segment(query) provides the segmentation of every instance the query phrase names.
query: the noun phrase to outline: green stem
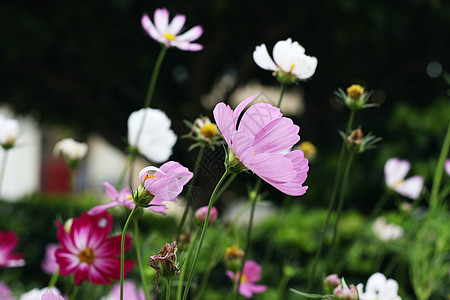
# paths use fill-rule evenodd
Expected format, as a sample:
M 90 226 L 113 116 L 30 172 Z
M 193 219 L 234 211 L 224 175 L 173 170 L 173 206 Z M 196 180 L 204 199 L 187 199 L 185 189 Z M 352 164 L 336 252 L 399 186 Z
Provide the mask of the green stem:
M 71 187 L 71 191 L 72 195 L 74 195 L 76 191 L 76 168 L 72 168 L 71 166 L 70 171 L 70 177 Z
M 446 198 L 450 192 L 450 183 L 449 183 L 445 185 L 442 189 L 440 194 L 439 195 L 439 201 L 440 201 Z
M 250 215 L 249 223 L 247 233 L 246 243 L 246 247 L 244 251 L 244 256 L 242 260 L 238 279 L 237 286 L 235 294 L 235 299 L 238 300 L 239 298 L 239 291 L 241 280 L 242 275 L 245 262 L 247 256 L 250 248 L 251 235 L 254 216 L 255 209 L 260 187 L 262 182 L 261 178 L 258 178 L 257 182 L 254 188 L 250 193 L 251 208 Z
M 284 292 L 286 289 L 288 282 L 290 278 L 291 277 L 286 274 L 283 274 L 283 276 L 281 280 L 280 281 L 278 288 L 277 296 L 277 300 L 280 300 L 285 299 L 284 296 Z
M 183 294 L 183 300 L 186 300 L 189 293 L 190 286 L 192 281 L 193 277 L 197 264 L 200 252 L 203 242 L 207 227 L 208 227 L 209 220 L 211 208 L 216 194 L 226 177 L 230 174 L 230 172 L 227 168 L 225 172 L 217 184 L 211 195 L 209 202 L 207 214 L 202 230 L 199 242 L 194 258 L 193 264 L 190 270 L 186 287 Z
M 120 280 L 120 300 L 123 300 L 123 293 L 124 273 L 125 253 L 124 249 L 125 247 L 125 240 L 126 234 L 128 227 L 133 215 L 137 208 L 137 204 L 131 211 L 127 219 L 122 232 L 121 243 L 121 261 Z
M 156 83 L 161 66 L 163 60 L 166 53 L 167 49 L 163 44 L 162 48 L 155 64 L 147 93 L 144 105 L 144 109 L 150 106 Z
M 205 147 L 206 146 L 202 144 L 200 147 L 194 167 L 193 173 L 193 177 L 191 180 L 186 193 L 186 198 L 187 200 L 185 209 L 179 225 L 177 231 L 176 240 L 178 241 L 184 226 L 185 221 L 186 221 L 189 210 L 191 204 L 190 202 L 190 198 L 192 193 L 192 189 L 194 185 L 196 177 L 197 177 L 199 167 L 204 153 Z
M 6 168 L 6 164 L 8 151 L 6 148 L 3 152 L 2 163 L 0 171 L 0 198 L 1 196 L 1 192 L 2 184 Z
M 390 196 L 390 193 L 388 192 L 384 192 L 382 196 L 379 199 L 376 205 L 369 215 L 368 220 L 372 220 L 372 218 L 377 217 L 381 212 Z
M 446 135 L 441 151 L 437 166 L 435 172 L 432 187 L 430 201 L 430 208 L 431 210 L 435 210 L 438 206 L 439 204 L 438 199 L 439 201 L 438 194 L 440 185 L 442 178 L 444 166 L 445 161 L 448 155 L 450 146 L 450 123 L 449 123 Z
M 118 191 L 120 189 L 127 172 L 132 163 L 136 157 L 137 153 L 137 150 L 132 149 L 130 153 L 120 174 L 120 176 L 115 186 L 115 187 Z
M 142 262 L 142 258 L 140 249 L 141 249 L 139 232 L 138 219 L 139 218 L 135 218 L 134 222 L 134 238 L 133 236 L 136 252 L 136 256 L 140 274 L 143 288 L 144 290 L 145 296 L 147 300 L 150 299 L 149 289 L 147 281 L 145 276 L 145 272 L 144 267 Z
M 167 279 L 166 292 L 166 300 L 170 300 L 170 296 L 171 284 L 171 279 Z
M 281 83 L 281 88 L 279 100 L 277 106 L 279 108 L 280 108 L 283 96 L 285 91 L 286 85 L 285 83 Z
M 237 173 L 233 173 L 228 179 L 222 186 L 218 192 L 214 200 L 213 205 L 221 196 L 228 188 L 230 185 L 234 180 L 237 176 L 238 175 Z
M 179 300 L 181 299 L 182 295 L 182 291 L 184 279 L 190 258 L 192 253 L 193 245 L 194 245 L 198 235 L 199 230 L 196 230 L 191 241 L 189 246 L 184 264 L 184 266 L 181 271 L 181 273 L 179 277 L 179 282 L 177 291 L 177 295 L 176 299 Z
M 69 299 L 71 300 L 75 300 L 77 296 L 80 286 L 78 285 L 74 285 L 74 287 L 72 291 L 71 295 Z
M 59 275 L 59 267 L 52 275 L 49 282 L 48 287 L 49 288 L 50 288 L 54 287 L 58 279 Z

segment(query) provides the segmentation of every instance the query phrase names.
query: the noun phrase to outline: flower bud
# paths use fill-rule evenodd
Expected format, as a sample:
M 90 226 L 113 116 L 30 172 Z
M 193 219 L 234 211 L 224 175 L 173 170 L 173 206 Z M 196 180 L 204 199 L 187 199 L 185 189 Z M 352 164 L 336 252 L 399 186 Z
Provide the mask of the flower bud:
M 359 298 L 358 293 L 355 286 L 352 284 L 347 288 L 345 288 L 340 285 L 337 287 L 335 289 L 333 294 L 334 294 L 336 300 L 358 300 Z
M 304 154 L 305 158 L 306 158 L 309 160 L 315 159 L 314 158 L 317 152 L 317 150 L 313 143 L 312 143 L 309 141 L 305 141 L 299 144 L 298 149 L 302 151 Z
M 199 224 L 203 225 L 206 219 L 208 210 L 208 206 L 203 206 L 196 210 L 195 217 Z M 208 222 L 210 224 L 214 223 L 218 216 L 218 212 L 217 209 L 213 206 L 212 205 L 210 212 L 210 214 Z
M 63 157 L 70 168 L 74 169 L 78 167 L 81 161 L 85 156 L 87 152 L 88 148 L 87 143 L 80 143 L 70 138 L 59 141 L 55 146 L 53 152 L 55 156 L 59 156 Z
M 348 107 L 353 110 L 360 110 L 358 109 L 364 108 L 363 107 L 365 103 L 365 92 L 363 87 L 359 85 L 355 84 L 354 84 L 347 88 L 347 97 L 346 102 Z
M 324 283 L 325 289 L 327 293 L 332 293 L 334 289 L 341 285 L 341 281 L 338 276 L 337 274 L 330 274 L 332 275 L 328 275 L 324 280 Z
M 178 250 L 176 240 L 172 244 L 166 243 L 162 249 L 156 254 L 150 257 L 150 266 L 154 268 L 157 272 L 156 281 L 156 288 L 158 292 L 160 292 L 158 286 L 158 279 L 160 275 L 166 279 L 171 280 L 175 275 L 179 275 L 180 271 L 177 264 L 177 256 L 176 254 Z

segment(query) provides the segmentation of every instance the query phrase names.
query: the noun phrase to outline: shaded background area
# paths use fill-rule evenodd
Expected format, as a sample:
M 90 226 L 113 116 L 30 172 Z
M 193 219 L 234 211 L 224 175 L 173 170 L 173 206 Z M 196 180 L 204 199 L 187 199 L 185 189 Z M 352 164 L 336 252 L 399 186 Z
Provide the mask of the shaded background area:
M 270 1 L 207 1 L 184 2 L 116 0 L 112 1 L 27 1 L 1 2 L 0 7 L 1 71 L 0 102 L 7 102 L 19 113 L 32 114 L 43 124 L 63 125 L 73 128 L 79 140 L 96 131 L 113 144 L 125 150 L 126 122 L 130 113 L 142 106 L 154 62 L 160 47 L 141 29 L 140 20 L 143 12 L 153 13 L 156 8 L 167 7 L 173 17 L 177 12 L 187 15 L 187 29 L 200 23 L 206 31 L 198 41 L 204 45 L 204 51 L 192 53 L 171 49 L 165 58 L 152 105 L 165 111 L 173 121 L 173 129 L 179 135 L 187 132 L 182 119 L 192 120 L 200 114 L 211 116 L 211 110 L 201 106 L 200 99 L 210 92 L 216 82 L 224 75 L 232 76 L 237 84 L 223 96 L 225 100 L 238 87 L 254 79 L 268 85 L 276 85 L 274 77 L 254 64 L 251 54 L 257 44 L 266 43 L 270 52 L 277 40 L 291 37 L 305 47 L 308 55 L 317 56 L 319 63 L 315 75 L 307 83 L 301 83 L 305 97 L 305 113 L 292 118 L 301 126 L 301 139 L 314 141 L 319 150 L 318 161 L 311 167 L 308 183 L 311 187 L 305 199 L 311 203 L 325 203 L 329 191 L 322 186 L 331 186 L 339 140 L 336 128 L 342 128 L 347 116 L 347 111 L 333 104 L 333 92 L 338 87 L 344 88 L 355 82 L 375 91 L 373 100 L 383 104 L 380 108 L 364 111 L 357 116 L 363 129 L 384 137 L 384 147 L 379 151 L 365 154 L 364 163 L 355 164 L 354 173 L 368 176 L 354 176 L 350 190 L 355 193 L 349 204 L 357 204 L 363 209 L 381 193 L 382 166 L 388 157 L 397 156 L 419 161 L 426 155 L 429 160 L 417 165 L 414 171 L 426 176 L 432 173 L 433 161 L 437 156 L 450 110 L 448 103 L 448 87 L 440 77 L 439 69 L 448 70 L 450 42 L 450 6 L 448 2 L 436 0 L 393 1 L 286 1 L 281 4 Z M 193 156 L 185 151 L 190 143 L 182 141 L 177 144 L 173 158 L 194 165 Z M 362 204 L 358 198 L 369 199 Z

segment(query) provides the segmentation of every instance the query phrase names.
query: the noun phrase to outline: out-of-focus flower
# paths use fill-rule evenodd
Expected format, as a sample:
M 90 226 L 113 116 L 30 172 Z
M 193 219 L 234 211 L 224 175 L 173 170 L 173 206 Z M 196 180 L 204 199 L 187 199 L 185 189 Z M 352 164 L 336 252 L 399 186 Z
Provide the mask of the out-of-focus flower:
M 131 147 L 135 149 L 141 154 L 151 161 L 158 163 L 162 163 L 168 160 L 168 159 L 172 153 L 172 149 L 177 139 L 177 137 L 174 132 L 170 129 L 171 121 L 163 111 L 156 109 L 148 108 L 144 108 L 130 114 L 128 121 L 128 142 Z
M 341 281 L 338 276 L 337 274 L 330 274 L 324 279 L 324 283 L 325 289 L 327 292 L 327 293 L 331 293 L 335 290 L 334 289 L 341 285 Z
M 138 189 L 134 198 L 138 205 L 145 207 L 155 205 L 155 210 L 162 205 L 162 201 L 174 201 L 182 191 L 185 184 L 192 178 L 194 174 L 177 162 L 169 161 L 158 168 L 153 166 L 149 166 L 141 170 L 139 174 L 141 185 Z
M 14 253 L 12 252 L 17 245 L 18 241 L 18 237 L 15 233 L 11 231 L 7 231 L 3 232 L 0 231 L 0 267 L 20 267 L 25 265 L 25 261 L 23 258 L 23 254 L 19 253 Z
M 373 231 L 377 237 L 379 239 L 384 242 L 388 242 L 394 240 L 396 240 L 404 236 L 404 231 L 402 227 L 395 224 L 389 223 L 387 223 L 385 218 L 383 217 L 378 217 L 375 221 L 372 226 Z
M 377 137 L 370 133 L 370 132 L 365 136 L 360 128 L 354 130 L 348 135 L 342 131 L 339 132 L 347 146 L 348 150 L 355 153 L 359 154 L 372 149 L 376 149 L 376 144 L 382 140 L 382 137 Z
M 133 281 L 125 280 L 123 284 L 123 291 L 124 299 L 131 300 L 145 300 L 145 294 L 143 290 L 138 288 Z M 110 293 L 107 297 L 104 297 L 100 300 L 120 300 L 120 284 L 118 281 L 113 287 Z
M 445 162 L 444 168 L 447 174 L 450 176 L 450 159 L 447 159 Z
M 253 53 L 253 58 L 256 64 L 263 69 L 273 71 L 278 80 L 283 83 L 290 84 L 298 80 L 305 80 L 309 78 L 314 74 L 318 62 L 316 57 L 307 56 L 305 53 L 305 49 L 297 42 L 292 42 L 291 37 L 284 41 L 278 41 L 275 45 L 273 51 L 273 61 L 268 52 L 265 44 L 256 47 L 255 51 Z
M 177 254 L 178 249 L 176 241 L 175 241 L 170 244 L 169 243 L 165 243 L 164 247 L 156 254 L 150 257 L 150 266 L 154 268 L 157 272 L 156 279 L 156 288 L 158 292 L 160 292 L 158 284 L 159 275 L 169 280 L 173 278 L 175 275 L 179 275 L 180 271 L 178 267 L 177 257 L 176 252 Z
M 305 141 L 301 143 L 300 144 L 298 147 L 299 150 L 303 151 L 305 158 L 306 158 L 310 161 L 315 158 L 317 151 L 317 150 L 313 143 L 309 141 Z
M 0 281 L 0 299 L 7 300 L 15 300 L 15 298 L 12 293 L 9 287 L 4 283 Z
M 401 300 L 401 298 L 398 294 L 398 283 L 393 279 L 386 279 L 385 275 L 377 272 L 371 276 L 368 280 L 365 289 L 365 293 L 363 290 L 363 284 L 361 283 L 357 285 L 357 288 L 360 300 Z
M 55 257 L 56 250 L 60 247 L 58 246 L 60 245 L 51 243 L 46 245 L 45 257 L 41 264 L 42 270 L 47 274 L 51 275 L 55 273 L 58 270 L 59 266 L 56 260 L 56 255 Z
M 387 185 L 390 189 L 394 190 L 401 195 L 407 197 L 411 199 L 415 199 L 419 197 L 421 193 L 423 186 L 423 182 L 424 180 L 422 176 L 418 175 L 405 179 L 405 178 L 411 167 L 410 162 L 406 160 L 402 160 L 397 158 L 391 158 L 386 162 L 384 167 L 385 181 Z
M 412 203 L 404 202 L 400 204 L 400 211 L 404 212 L 405 213 L 411 213 L 413 209 L 413 206 L 410 204 Z
M 131 210 L 135 205 L 130 189 L 128 187 L 121 190 L 120 194 L 110 183 L 106 182 L 103 185 L 105 186 L 107 195 L 113 201 L 110 203 L 96 206 L 87 212 L 91 215 L 94 215 L 105 211 L 110 208 L 117 206 L 124 206 Z M 160 206 L 151 206 L 150 209 L 158 213 L 165 214 L 165 210 L 168 208 L 164 205 Z
M 261 279 L 262 275 L 262 267 L 253 260 L 245 261 L 239 287 L 239 293 L 247 298 L 252 298 L 254 293 L 261 293 L 263 292 L 268 288 L 264 285 L 260 285 L 254 284 Z M 240 272 L 233 273 L 233 272 L 227 269 L 226 274 L 229 278 L 235 282 L 237 288 Z
M 62 156 L 71 168 L 77 168 L 82 160 L 85 156 L 87 152 L 88 148 L 88 144 L 78 142 L 70 138 L 67 138 L 57 142 L 52 153 L 56 156 Z
M 237 244 L 234 244 L 234 245 L 230 247 L 226 247 L 225 256 L 225 263 L 227 270 L 230 270 L 235 272 L 240 270 L 243 258 L 244 258 L 245 254 L 245 252 L 239 248 Z
M 258 103 L 250 106 L 240 119 L 241 114 L 244 109 L 257 95 L 253 95 L 242 102 L 233 111 L 229 106 L 222 102 L 216 105 L 213 113 L 217 124 L 223 136 L 229 147 L 228 157 L 226 163 L 228 168 L 236 172 L 248 169 L 282 192 L 294 196 L 304 195 L 308 187 L 302 185 L 307 178 L 308 162 L 301 150 L 290 150 L 299 140 L 299 127 L 293 124 L 292 120 L 283 116 L 278 108 L 266 103 Z M 237 129 L 238 118 L 240 122 Z
M 42 300 L 40 299 L 48 300 L 52 300 L 54 299 L 59 300 L 64 299 L 61 295 L 60 291 L 55 287 L 50 288 L 46 287 L 42 289 L 35 288 L 21 295 L 20 300 Z M 55 297 L 53 298 L 47 298 L 49 297 Z
M 186 19 L 185 15 L 177 14 L 169 24 L 169 12 L 165 7 L 160 9 L 156 9 L 154 13 L 154 25 L 147 14 L 144 14 L 141 20 L 142 26 L 153 39 L 165 45 L 166 48 L 175 47 L 185 51 L 199 51 L 203 49 L 202 44 L 192 43 L 202 35 L 203 31 L 202 27 L 198 25 L 183 33 L 184 34 L 179 34 L 184 24 Z
M 212 123 L 208 117 L 202 117 L 198 118 L 192 123 L 185 121 L 186 124 L 191 130 L 189 134 L 182 137 L 187 137 L 197 142 L 191 146 L 190 145 L 189 151 L 199 146 L 206 145 L 210 146 L 213 150 L 215 145 L 221 145 L 221 139 L 218 128 L 217 128 L 216 124 Z
M 336 300 L 358 300 L 358 293 L 356 287 L 352 284 L 348 287 L 344 287 L 341 285 L 335 288 L 333 293 L 335 297 Z
M 120 244 L 122 235 L 118 235 L 108 238 L 112 228 L 113 224 L 112 216 L 106 212 L 91 216 L 86 211 L 78 218 L 74 218 L 69 234 L 65 231 L 61 223 L 56 222 L 58 228 L 57 235 L 61 248 L 57 249 L 55 256 L 60 268 L 60 275 L 67 275 L 74 274 L 75 284 L 80 285 L 84 279 L 95 284 L 111 284 L 115 279 L 120 279 Z M 126 276 L 134 265 L 134 261 L 126 259 L 124 272 Z M 132 245 L 130 236 L 126 234 L 125 243 L 125 251 L 128 251 Z
M 4 116 L 0 115 L 0 145 L 4 150 L 9 149 L 13 147 L 17 139 L 19 132 L 19 125 L 18 120 L 5 118 Z
M 208 208 L 208 206 L 204 206 L 196 210 L 195 217 L 202 225 L 205 222 L 207 214 Z M 212 206 L 211 208 L 209 220 L 209 224 L 210 224 L 214 223 L 218 216 L 218 212 L 216 208 L 217 207 Z
M 346 92 L 340 88 L 335 92 L 335 94 L 343 104 L 347 106 L 351 110 L 355 111 L 360 110 L 366 108 L 379 106 L 375 103 L 367 103 L 372 93 L 373 92 L 366 92 L 362 85 L 354 84 L 348 87 Z

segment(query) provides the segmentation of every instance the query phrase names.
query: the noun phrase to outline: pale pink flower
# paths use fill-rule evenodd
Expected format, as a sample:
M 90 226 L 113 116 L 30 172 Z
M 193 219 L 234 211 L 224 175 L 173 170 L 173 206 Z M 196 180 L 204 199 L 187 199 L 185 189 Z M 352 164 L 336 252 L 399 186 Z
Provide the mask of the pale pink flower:
M 244 265 L 240 283 L 239 288 L 239 293 L 247 298 L 252 298 L 254 293 L 261 293 L 263 292 L 268 288 L 264 285 L 258 285 L 254 283 L 261 279 L 262 275 L 262 267 L 253 260 L 247 260 Z M 226 274 L 227 276 L 236 283 L 236 288 L 238 279 L 239 281 L 239 276 L 240 272 L 235 273 L 227 269 Z
M 105 211 L 110 208 L 117 206 L 124 206 L 131 210 L 134 208 L 135 204 L 132 197 L 130 189 L 128 187 L 121 190 L 120 194 L 110 183 L 106 182 L 103 185 L 105 186 L 107 195 L 112 201 L 111 203 L 96 206 L 87 212 L 89 215 L 93 215 L 101 213 Z M 158 213 L 165 214 L 165 210 L 167 210 L 167 206 L 161 205 L 163 206 L 151 206 L 150 209 Z
M 120 279 L 120 270 L 121 234 L 108 238 L 113 226 L 113 221 L 112 216 L 106 212 L 91 216 L 86 211 L 78 218 L 74 218 L 69 234 L 60 222 L 56 222 L 58 227 L 57 236 L 61 248 L 57 249 L 55 256 L 60 268 L 60 275 L 67 275 L 74 274 L 75 284 L 78 285 L 85 279 L 94 284 L 109 284 L 113 283 L 114 279 Z M 125 258 L 125 275 L 130 272 L 135 262 Z M 130 236 L 126 234 L 125 243 L 125 251 L 128 251 L 132 245 Z
M 23 258 L 23 254 L 19 253 L 13 253 L 14 248 L 17 246 L 18 241 L 18 237 L 14 232 L 10 231 L 2 232 L 0 230 L 0 267 L 20 267 L 25 265 L 25 261 Z
M 64 300 L 64 298 L 57 298 L 61 296 L 61 295 L 60 291 L 55 287 L 50 288 L 46 287 L 45 288 L 39 289 L 40 288 L 35 288 L 21 295 L 19 300 L 43 300 L 41 299 L 48 300 Z
M 131 300 L 145 300 L 145 294 L 143 290 L 138 288 L 133 281 L 125 280 L 123 286 L 123 291 L 124 299 Z M 102 298 L 102 300 L 120 300 L 120 284 L 118 281 L 113 287 L 110 293 L 107 297 Z
M 450 176 L 450 159 L 447 159 L 445 162 L 444 168 L 445 168 L 446 173 Z
M 190 51 L 199 51 L 203 49 L 202 45 L 192 42 L 198 39 L 202 35 L 203 31 L 202 26 L 196 26 L 187 31 L 182 34 L 179 34 L 185 23 L 186 18 L 185 15 L 177 14 L 169 24 L 169 12 L 165 7 L 160 9 L 156 9 L 154 13 L 154 25 L 147 14 L 144 14 L 141 20 L 142 26 L 153 39 L 165 45 L 165 47 L 176 47 L 181 50 Z
M 205 222 L 207 214 L 208 208 L 208 206 L 205 206 L 198 208 L 195 214 L 195 218 L 201 222 L 202 224 Z M 209 224 L 210 224 L 214 223 L 218 216 L 218 212 L 216 207 L 212 206 L 210 212 L 209 220 Z
M 222 102 L 217 104 L 213 112 L 217 124 L 232 153 L 245 167 L 282 192 L 294 196 L 304 195 L 308 187 L 302 185 L 307 178 L 308 162 L 301 150 L 290 150 L 300 139 L 298 126 L 293 124 L 292 120 L 283 116 L 279 108 L 266 103 L 258 103 L 250 106 L 246 112 L 241 115 L 244 108 L 258 95 L 254 95 L 241 102 L 234 111 L 227 105 Z M 241 120 L 237 127 L 238 119 Z
M 396 280 L 392 279 L 388 279 L 381 273 L 377 272 L 371 276 L 368 280 L 364 292 L 363 289 L 363 284 L 358 284 L 357 288 L 360 300 L 401 300 L 401 298 L 398 294 L 398 284 Z
M 65 300 L 63 296 L 57 295 L 54 294 L 51 290 L 47 290 L 42 296 L 41 300 Z
M 43 268 L 44 273 L 51 275 L 55 273 L 58 270 L 59 266 L 56 260 L 55 252 L 60 247 L 58 246 L 60 245 L 51 243 L 52 244 L 47 244 L 46 248 L 45 257 L 41 264 L 42 270 Z
M 419 175 L 413 176 L 405 180 L 405 178 L 411 167 L 410 162 L 406 160 L 402 160 L 397 158 L 390 158 L 385 164 L 384 169 L 385 177 L 385 181 L 388 187 L 394 190 L 401 195 L 408 198 L 413 199 L 418 198 L 421 193 L 423 186 L 423 177 Z
M 15 300 L 15 298 L 12 293 L 10 289 L 7 285 L 0 281 L 0 299 L 5 300 Z

